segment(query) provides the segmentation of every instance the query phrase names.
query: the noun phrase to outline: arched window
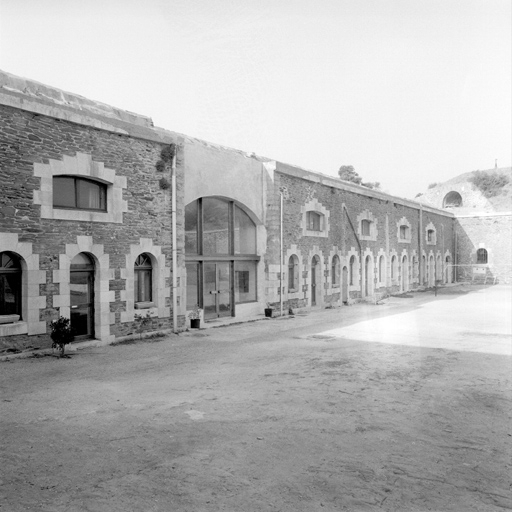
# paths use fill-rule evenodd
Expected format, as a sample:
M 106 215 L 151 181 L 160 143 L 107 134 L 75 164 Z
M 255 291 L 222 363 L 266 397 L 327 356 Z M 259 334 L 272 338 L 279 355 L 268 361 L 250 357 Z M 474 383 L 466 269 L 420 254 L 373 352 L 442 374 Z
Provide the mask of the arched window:
M 340 283 L 340 260 L 338 256 L 339 255 L 334 255 L 332 259 L 331 274 L 331 281 L 333 286 L 338 286 Z
M 487 264 L 488 262 L 488 253 L 486 249 L 482 248 L 481 248 L 477 250 L 477 263 L 480 264 Z
M 295 254 L 289 257 L 288 266 L 288 291 L 299 291 L 299 263 L 298 258 Z
M 0 315 L 21 315 L 21 274 L 22 274 L 20 261 L 16 255 L 10 252 L 0 253 Z
M 397 260 L 396 256 L 393 256 L 391 262 L 391 269 L 390 267 L 391 275 L 391 279 L 396 279 L 397 277 L 398 272 L 397 271 Z
M 70 176 L 57 176 L 53 178 L 53 206 L 59 208 L 67 208 L 87 210 L 99 210 L 106 211 L 106 206 L 107 186 L 103 183 L 88 179 Z
M 349 265 L 349 283 L 350 285 L 354 285 L 355 279 L 355 256 L 353 256 L 350 258 Z
M 150 256 L 146 253 L 142 253 L 136 259 L 134 267 L 134 281 L 135 303 L 152 302 L 152 265 Z
M 451 191 L 444 197 L 443 202 L 443 208 L 454 208 L 461 207 L 462 205 L 462 199 L 461 195 L 457 192 L 455 191 Z

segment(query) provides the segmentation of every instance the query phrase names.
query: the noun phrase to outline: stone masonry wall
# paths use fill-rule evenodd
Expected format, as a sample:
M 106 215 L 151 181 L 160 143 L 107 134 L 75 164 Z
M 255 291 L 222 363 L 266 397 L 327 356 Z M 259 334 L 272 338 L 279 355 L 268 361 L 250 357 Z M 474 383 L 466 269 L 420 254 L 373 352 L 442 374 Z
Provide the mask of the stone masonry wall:
M 356 256 L 356 266 L 353 285 L 348 285 L 348 300 L 366 299 L 371 300 L 387 294 L 417 288 L 428 284 L 428 263 L 421 269 L 423 254 L 427 261 L 431 255 L 435 264 L 435 281 L 453 281 L 452 270 L 448 268 L 447 258 L 453 264 L 453 217 L 421 210 L 419 204 L 415 207 L 404 205 L 397 199 L 390 196 L 376 198 L 371 196 L 344 189 L 342 183 L 330 187 L 318 180 L 300 178 L 281 168 L 282 172 L 276 172 L 273 197 L 269 197 L 268 208 L 273 214 L 267 224 L 268 235 L 266 260 L 267 278 L 267 295 L 275 305 L 279 302 L 279 227 L 279 195 L 283 194 L 283 237 L 284 253 L 283 300 L 286 307 L 311 307 L 311 259 L 317 255 L 321 261 L 321 283 L 319 288 L 317 276 L 317 293 L 321 289 L 321 296 L 316 305 L 322 307 L 339 304 L 342 299 L 343 275 L 336 286 L 332 284 L 332 259 L 335 254 L 341 259 L 341 268 L 349 268 L 350 256 Z M 326 223 L 324 232 L 315 236 L 304 232 L 304 210 L 310 208 L 324 212 Z M 300 293 L 287 293 L 288 258 L 291 253 L 297 254 L 301 262 L 300 276 L 301 284 Z M 361 220 L 368 217 L 374 224 L 371 238 L 361 236 Z M 436 234 L 435 243 L 427 243 L 426 226 L 433 226 Z M 398 258 L 398 272 L 391 278 L 391 259 L 394 254 Z M 409 228 L 407 240 L 401 240 L 399 227 L 402 223 Z M 378 258 L 383 254 L 386 268 L 379 276 Z M 405 284 L 402 277 L 405 271 L 406 275 Z M 365 265 L 368 256 L 369 266 Z
M 1 244 L 16 235 L 18 243 L 29 244 L 34 255 L 38 255 L 40 271 L 44 272 L 46 283 L 39 285 L 39 293 L 45 303 L 38 313 L 40 320 L 48 323 L 60 315 L 60 306 L 53 301 L 63 284 L 55 281 L 62 257 L 70 247 L 88 240 L 108 264 L 108 289 L 101 292 L 110 298 L 107 311 L 110 327 L 110 336 L 122 336 L 135 332 L 134 321 L 122 321 L 122 313 L 126 311 L 127 280 L 124 274 L 131 246 L 145 244 L 155 248 L 155 254 L 162 254 L 162 275 L 166 276 L 162 286 L 169 290 L 172 248 L 170 189 L 162 190 L 158 181 L 164 176 L 170 181 L 169 165 L 162 173 L 156 170 L 155 165 L 161 158 L 160 154 L 164 144 L 109 132 L 4 106 L 0 106 L 0 136 L 2 143 L 0 150 L 0 252 L 7 249 Z M 122 195 L 128 206 L 120 223 L 62 220 L 41 218 L 41 206 L 35 204 L 34 196 L 41 187 L 41 178 L 36 175 L 35 164 L 48 165 L 65 157 L 74 157 L 79 154 L 90 155 L 94 162 L 99 162 L 127 181 Z M 36 336 L 4 336 L 0 341 L 0 346 L 22 345 L 46 346 L 51 342 L 43 331 Z M 179 219 L 178 223 L 179 265 L 183 267 L 183 175 L 178 172 L 177 187 Z M 171 328 L 172 318 L 170 313 L 152 321 L 152 329 Z M 170 292 L 166 292 L 165 303 L 158 306 L 170 308 L 171 303 Z M 178 171 L 183 166 L 178 157 Z
M 493 278 L 488 282 L 494 282 L 494 278 L 501 283 L 512 283 L 512 215 L 484 215 L 480 216 L 457 218 L 455 222 L 457 238 L 457 281 L 472 281 L 476 267 L 484 267 L 488 277 Z M 488 256 L 488 263 L 484 265 L 477 265 L 477 252 L 479 248 L 486 249 Z

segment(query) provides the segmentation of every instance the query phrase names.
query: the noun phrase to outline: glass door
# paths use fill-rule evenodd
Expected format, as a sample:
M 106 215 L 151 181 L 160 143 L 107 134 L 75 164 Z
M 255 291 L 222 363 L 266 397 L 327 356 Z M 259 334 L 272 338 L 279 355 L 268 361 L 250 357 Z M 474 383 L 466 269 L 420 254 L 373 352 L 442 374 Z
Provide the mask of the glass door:
M 70 289 L 71 327 L 74 329 L 75 339 L 91 338 L 94 337 L 94 268 L 92 263 L 85 254 L 80 254 L 72 260 L 70 276 Z
M 215 318 L 232 315 L 231 294 L 231 262 L 205 262 L 203 266 L 204 268 L 203 295 L 203 305 L 205 318 Z

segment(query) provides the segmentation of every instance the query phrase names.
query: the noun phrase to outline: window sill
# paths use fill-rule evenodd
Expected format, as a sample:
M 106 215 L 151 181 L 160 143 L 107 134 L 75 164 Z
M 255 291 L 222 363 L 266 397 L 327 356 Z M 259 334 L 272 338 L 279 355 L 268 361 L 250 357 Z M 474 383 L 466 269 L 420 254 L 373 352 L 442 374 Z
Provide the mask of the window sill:
M 11 314 L 7 315 L 0 315 L 0 324 L 10 324 L 18 322 L 20 318 L 20 315 L 16 314 Z
M 18 322 L 6 324 L 0 324 L 0 336 L 10 336 L 22 334 L 28 334 L 28 325 L 26 322 L 18 321 Z
M 147 302 L 136 302 L 135 305 L 135 309 L 149 309 L 155 307 L 155 303 L 150 301 L 145 301 Z

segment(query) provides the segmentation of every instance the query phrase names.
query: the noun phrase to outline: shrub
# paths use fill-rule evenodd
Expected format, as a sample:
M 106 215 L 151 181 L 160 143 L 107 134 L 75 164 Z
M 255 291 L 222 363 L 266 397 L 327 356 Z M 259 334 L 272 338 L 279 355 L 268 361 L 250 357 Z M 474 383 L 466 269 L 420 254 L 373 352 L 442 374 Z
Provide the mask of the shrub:
M 437 186 L 438 184 L 439 183 L 436 182 L 432 183 L 428 185 L 428 189 L 431 189 Z
M 52 348 L 58 348 L 60 351 L 60 357 L 64 357 L 65 345 L 70 343 L 74 337 L 74 333 L 73 329 L 70 324 L 70 319 L 65 317 L 60 316 L 57 320 L 51 322 L 50 325 L 51 331 L 50 336 L 53 342 L 52 344 Z
M 475 171 L 473 176 L 468 180 L 481 191 L 486 198 L 494 197 L 500 194 L 504 186 L 508 184 L 510 180 L 509 177 L 504 174 L 490 173 L 483 171 Z

